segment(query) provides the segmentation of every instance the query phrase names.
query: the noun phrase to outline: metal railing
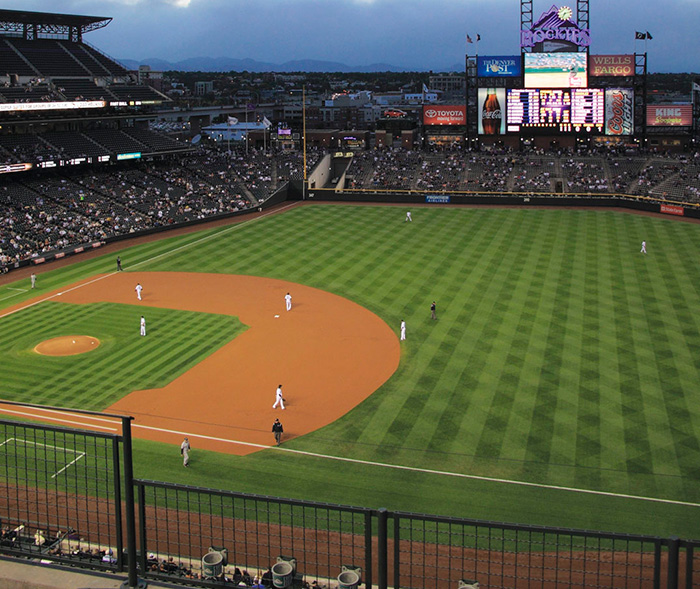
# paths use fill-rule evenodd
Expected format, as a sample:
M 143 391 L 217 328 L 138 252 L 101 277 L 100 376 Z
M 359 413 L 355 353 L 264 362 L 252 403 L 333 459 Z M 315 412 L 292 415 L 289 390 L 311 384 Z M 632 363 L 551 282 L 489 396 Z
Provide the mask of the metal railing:
M 251 585 L 257 575 L 268 587 L 339 586 L 342 572 L 354 571 L 365 587 L 425 589 L 444 587 L 519 588 L 611 588 L 691 589 L 700 587 L 700 541 L 508 524 L 337 505 L 193 487 L 133 478 L 130 417 L 109 415 L 122 421 L 121 435 L 0 418 L 0 553 L 128 574 L 127 587 L 139 587 L 139 577 L 202 587 L 215 587 L 242 582 Z M 290 562 L 288 579 L 275 576 L 275 566 Z

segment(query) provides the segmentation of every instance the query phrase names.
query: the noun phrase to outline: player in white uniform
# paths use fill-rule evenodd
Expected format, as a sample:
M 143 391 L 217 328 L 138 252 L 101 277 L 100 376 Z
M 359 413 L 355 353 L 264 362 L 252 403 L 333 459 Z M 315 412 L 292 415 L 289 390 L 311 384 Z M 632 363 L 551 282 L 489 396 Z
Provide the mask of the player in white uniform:
M 141 284 L 140 286 L 140 283 L 137 283 L 135 290 L 136 291 L 138 300 L 141 301 L 142 299 L 142 292 L 143 288 Z
M 276 399 L 274 404 L 272 408 L 275 409 L 279 404 L 282 410 L 284 410 L 285 409 L 283 396 L 282 391 L 282 385 L 280 384 L 277 389 L 276 392 Z
M 400 340 L 402 341 L 406 340 L 406 324 L 404 320 L 402 320 L 400 326 Z
M 145 317 L 141 315 L 140 326 L 140 335 L 142 336 L 146 336 L 146 324 Z
M 186 436 L 181 444 L 181 453 L 183 457 L 183 466 L 188 467 L 189 463 L 189 452 L 191 448 L 189 441 Z
M 410 211 L 407 211 L 405 221 L 412 222 L 412 215 Z
M 645 254 L 647 253 L 646 248 L 646 242 L 644 241 L 642 241 L 641 249 L 640 253 L 644 253 Z
M 291 293 L 287 293 L 284 298 L 285 298 L 286 308 L 287 311 L 290 311 L 292 307 L 292 298 L 290 294 Z

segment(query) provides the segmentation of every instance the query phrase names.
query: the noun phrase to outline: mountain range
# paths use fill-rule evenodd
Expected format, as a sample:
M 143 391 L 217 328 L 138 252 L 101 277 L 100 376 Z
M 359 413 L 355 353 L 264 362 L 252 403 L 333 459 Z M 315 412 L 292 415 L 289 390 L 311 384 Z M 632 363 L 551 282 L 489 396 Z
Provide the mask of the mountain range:
M 422 71 L 429 71 L 425 69 L 411 69 L 384 63 L 378 63 L 361 66 L 350 66 L 343 63 L 318 60 L 300 60 L 290 61 L 280 64 L 257 61 L 249 58 L 242 59 L 222 57 L 215 58 L 207 57 L 195 57 L 175 62 L 171 62 L 158 58 L 144 59 L 140 61 L 129 59 L 120 59 L 119 62 L 129 69 L 136 70 L 141 65 L 149 65 L 153 71 L 222 72 L 236 71 L 261 72 L 335 72 L 352 73 L 365 72 L 369 73 L 390 71 L 395 72 Z M 464 71 L 464 64 L 435 70 L 441 72 Z

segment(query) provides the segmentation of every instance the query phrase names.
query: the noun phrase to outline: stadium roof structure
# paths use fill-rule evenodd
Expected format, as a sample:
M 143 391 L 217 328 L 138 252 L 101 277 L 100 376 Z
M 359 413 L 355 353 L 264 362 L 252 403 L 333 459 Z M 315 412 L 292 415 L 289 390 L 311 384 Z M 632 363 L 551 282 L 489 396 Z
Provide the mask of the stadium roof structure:
M 56 38 L 61 37 L 77 42 L 81 42 L 83 33 L 88 32 L 105 27 L 112 21 L 112 17 L 89 16 L 23 11 L 0 9 L 0 35 L 7 36 L 21 37 L 28 40 L 43 38 Z

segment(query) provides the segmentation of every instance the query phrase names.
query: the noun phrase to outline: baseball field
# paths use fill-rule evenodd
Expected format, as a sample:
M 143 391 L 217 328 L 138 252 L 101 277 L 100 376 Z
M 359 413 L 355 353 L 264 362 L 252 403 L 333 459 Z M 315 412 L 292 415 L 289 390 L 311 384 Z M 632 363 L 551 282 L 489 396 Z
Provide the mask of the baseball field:
M 115 254 L 81 260 L 62 268 L 37 267 L 37 288 L 31 291 L 28 278 L 0 285 L 0 397 L 9 400 L 133 414 L 136 477 L 261 494 L 518 523 L 697 538 L 700 527 L 700 311 L 700 224 L 616 211 L 414 207 L 412 222 L 404 222 L 406 207 L 295 204 L 255 219 L 121 249 L 124 272 L 116 273 Z M 76 336 L 89 336 L 88 348 L 69 355 L 45 355 L 36 347 L 62 337 L 69 349 Z M 184 434 L 192 442 L 191 467 L 184 469 L 178 448 Z M 276 416 L 286 427 L 281 448 L 274 447 L 270 428 Z M 287 409 L 272 409 L 276 386 L 282 382 Z M 148 336 L 139 336 L 140 315 L 146 316 Z M 407 325 L 407 341 L 397 340 L 402 319 Z M 283 296 L 290 291 L 294 308 L 286 313 Z M 135 283 L 144 285 L 144 301 L 136 301 Z M 430 302 L 437 301 L 437 321 L 430 318 Z

